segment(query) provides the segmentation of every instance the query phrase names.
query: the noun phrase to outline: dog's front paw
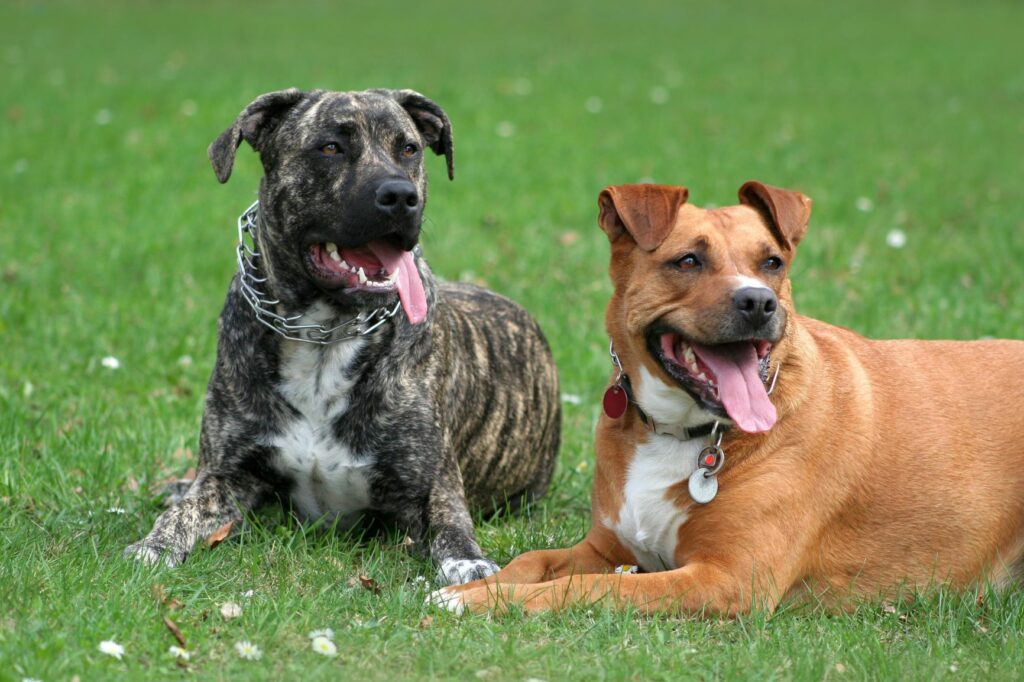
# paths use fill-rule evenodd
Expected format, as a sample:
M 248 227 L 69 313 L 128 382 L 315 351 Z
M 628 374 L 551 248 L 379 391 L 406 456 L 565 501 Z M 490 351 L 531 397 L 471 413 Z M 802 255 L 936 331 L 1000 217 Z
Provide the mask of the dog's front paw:
M 460 585 L 468 582 L 485 578 L 499 571 L 498 565 L 488 559 L 445 559 L 438 571 L 437 580 L 439 584 L 454 585 Z
M 426 603 L 443 610 L 447 610 L 461 616 L 465 608 L 459 591 L 454 590 L 447 588 L 441 588 L 429 594 L 426 599 Z
M 140 563 L 151 566 L 155 566 L 162 562 L 165 566 L 172 568 L 181 564 L 186 557 L 186 553 L 173 551 L 169 548 L 150 544 L 143 540 L 128 546 L 123 553 L 124 557 L 133 559 Z

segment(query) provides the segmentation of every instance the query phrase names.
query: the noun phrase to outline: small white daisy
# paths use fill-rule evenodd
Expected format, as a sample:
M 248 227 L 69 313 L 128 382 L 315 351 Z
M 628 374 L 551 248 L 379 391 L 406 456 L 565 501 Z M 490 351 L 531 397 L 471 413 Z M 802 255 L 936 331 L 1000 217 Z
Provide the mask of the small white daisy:
M 235 649 L 240 657 L 247 660 L 259 660 L 263 654 L 256 645 L 248 641 L 235 642 Z
M 638 571 L 638 566 L 634 565 L 625 564 L 615 567 L 615 574 L 636 574 Z
M 190 653 L 186 649 L 176 646 L 170 646 L 168 652 L 170 655 L 176 658 L 186 661 L 190 660 Z
M 862 196 L 857 198 L 855 202 L 855 206 L 858 211 L 865 212 L 869 212 L 873 210 L 874 206 L 873 202 L 870 198 L 865 196 Z
M 494 130 L 499 137 L 506 138 L 512 137 L 516 131 L 515 125 L 509 121 L 500 121 Z
M 325 656 L 332 657 L 337 655 L 337 647 L 331 640 L 322 636 L 312 638 L 311 644 L 313 651 Z
M 42 681 L 36 678 L 24 678 L 23 677 L 22 682 L 42 682 Z
M 561 398 L 561 402 L 573 405 L 580 405 L 582 401 L 581 396 L 575 394 L 567 393 L 562 393 L 560 397 Z
M 241 606 L 233 602 L 226 602 L 220 606 L 220 613 L 225 620 L 229 620 L 240 617 L 243 612 Z
M 899 229 L 891 229 L 886 236 L 886 244 L 890 247 L 896 249 L 902 248 L 906 245 L 907 239 L 906 233 Z
M 324 638 L 329 640 L 333 640 L 335 636 L 333 629 L 329 628 L 325 628 L 312 631 L 307 635 L 311 640 L 319 638 Z
M 99 651 L 103 653 L 114 657 L 119 660 L 122 659 L 124 652 L 124 647 L 121 645 L 111 640 L 103 640 L 98 647 Z
M 106 125 L 110 123 L 112 119 L 112 112 L 108 109 L 102 109 L 97 112 L 95 116 L 95 120 L 96 124 L 101 125 Z
M 603 101 L 600 97 L 592 96 L 587 99 L 584 103 L 584 107 L 586 111 L 592 114 L 596 114 L 601 112 L 603 108 Z
M 106 368 L 114 370 L 120 368 L 120 361 L 116 357 L 112 356 L 107 356 L 101 359 L 101 365 Z
M 119 515 L 123 515 L 127 513 L 126 509 L 119 507 L 111 507 L 106 510 L 109 513 Z

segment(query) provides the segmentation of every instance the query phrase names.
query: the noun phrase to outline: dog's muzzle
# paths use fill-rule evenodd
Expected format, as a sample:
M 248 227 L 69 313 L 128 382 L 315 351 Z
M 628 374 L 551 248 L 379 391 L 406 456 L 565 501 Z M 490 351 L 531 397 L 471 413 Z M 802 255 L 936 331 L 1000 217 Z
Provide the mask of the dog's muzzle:
M 262 256 L 255 248 L 255 239 L 258 222 L 258 200 L 240 215 L 237 222 L 238 240 L 236 255 L 241 290 L 243 296 L 254 312 L 258 321 L 284 338 L 307 343 L 326 345 L 370 334 L 398 313 L 402 306 L 400 301 L 391 306 L 386 306 L 363 312 L 332 327 L 321 324 L 300 324 L 301 314 L 282 316 L 272 309 L 281 301 L 269 297 L 266 293 L 257 288 L 266 284 L 269 278 L 257 276 L 258 268 L 255 262 Z

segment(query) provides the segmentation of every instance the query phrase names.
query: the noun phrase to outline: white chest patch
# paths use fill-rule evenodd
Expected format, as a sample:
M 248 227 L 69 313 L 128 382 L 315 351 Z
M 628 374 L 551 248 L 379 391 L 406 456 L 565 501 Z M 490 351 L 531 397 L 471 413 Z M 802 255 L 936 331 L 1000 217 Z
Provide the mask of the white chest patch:
M 696 467 L 696 459 L 701 449 L 709 443 L 704 439 L 680 440 L 672 436 L 650 433 L 647 441 L 637 446 L 627 471 L 623 502 L 617 524 L 604 523 L 635 556 L 639 566 L 649 572 L 675 569 L 675 554 L 679 528 L 686 520 L 688 514 L 668 498 L 668 489 L 682 482 L 685 497 L 685 482 Z
M 300 414 L 284 426 L 281 433 L 267 443 L 278 450 L 274 463 L 275 468 L 296 482 L 290 496 L 294 509 L 307 519 L 327 518 L 330 523 L 337 519 L 344 525 L 358 518 L 356 512 L 367 509 L 370 503 L 369 482 L 366 473 L 374 460 L 372 453 L 355 453 L 333 434 L 332 421 L 348 407 L 349 393 L 355 381 L 346 374 L 365 341 L 357 338 L 325 346 L 290 341 L 283 352 L 278 390 Z M 304 320 L 321 322 L 322 318 L 314 306 Z
M 677 426 L 692 427 L 719 420 L 724 424 L 732 424 L 729 420 L 711 414 L 698 405 L 690 395 L 677 386 L 667 384 L 650 373 L 646 366 L 640 365 L 638 376 L 632 381 L 637 402 L 644 411 L 659 424 Z

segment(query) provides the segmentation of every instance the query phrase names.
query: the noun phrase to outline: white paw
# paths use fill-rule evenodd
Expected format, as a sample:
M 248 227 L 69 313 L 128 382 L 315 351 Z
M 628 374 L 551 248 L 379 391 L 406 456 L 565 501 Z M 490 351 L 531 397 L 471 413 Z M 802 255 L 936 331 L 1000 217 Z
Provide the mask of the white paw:
M 449 585 L 458 585 L 485 578 L 497 572 L 499 568 L 495 563 L 487 559 L 446 559 L 442 563 L 437 576 L 438 583 Z
M 170 568 L 173 568 L 179 565 L 181 561 L 176 560 L 172 552 L 161 550 L 141 542 L 128 546 L 124 551 L 124 557 L 133 559 L 138 562 L 150 566 L 155 566 L 161 563 Z
M 460 593 L 446 588 L 442 588 L 429 594 L 426 599 L 426 603 L 451 612 L 457 615 L 462 615 L 465 609 L 462 597 Z

